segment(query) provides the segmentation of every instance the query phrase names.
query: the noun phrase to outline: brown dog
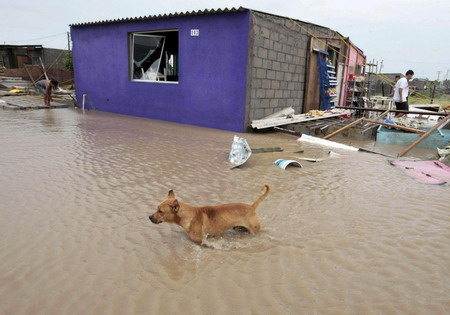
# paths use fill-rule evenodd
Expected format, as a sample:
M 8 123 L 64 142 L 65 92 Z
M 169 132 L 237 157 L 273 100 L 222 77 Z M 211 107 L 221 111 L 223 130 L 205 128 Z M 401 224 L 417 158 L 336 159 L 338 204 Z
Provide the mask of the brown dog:
M 204 239 L 207 235 L 217 235 L 222 233 L 231 228 L 238 227 L 242 227 L 248 230 L 252 235 L 260 231 L 260 221 L 259 217 L 256 213 L 256 209 L 261 201 L 266 198 L 270 190 L 270 185 L 266 183 L 262 187 L 266 191 L 251 205 L 240 203 L 234 203 L 215 206 L 194 207 L 178 201 L 175 197 L 173 190 L 169 191 L 167 200 L 163 201 L 158 207 L 157 212 L 148 217 L 153 223 L 158 224 L 163 222 L 174 223 L 179 225 L 185 229 L 192 241 L 201 244 Z

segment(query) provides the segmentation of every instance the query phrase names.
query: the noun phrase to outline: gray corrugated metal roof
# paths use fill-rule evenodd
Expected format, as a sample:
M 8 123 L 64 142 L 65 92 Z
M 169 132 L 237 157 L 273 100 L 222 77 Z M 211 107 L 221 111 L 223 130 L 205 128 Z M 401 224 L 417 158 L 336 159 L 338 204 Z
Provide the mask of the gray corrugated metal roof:
M 241 12 L 242 12 L 248 9 L 241 7 L 235 8 L 227 9 L 229 8 L 221 9 L 216 9 L 218 10 L 212 9 L 208 10 L 208 9 L 189 12 L 177 12 L 168 14 L 152 15 L 136 17 L 132 17 L 117 19 L 88 22 L 71 24 L 68 26 L 85 26 L 105 24 L 119 23 L 123 22 L 138 21 L 168 18 L 184 16 L 190 16 L 211 14 Z

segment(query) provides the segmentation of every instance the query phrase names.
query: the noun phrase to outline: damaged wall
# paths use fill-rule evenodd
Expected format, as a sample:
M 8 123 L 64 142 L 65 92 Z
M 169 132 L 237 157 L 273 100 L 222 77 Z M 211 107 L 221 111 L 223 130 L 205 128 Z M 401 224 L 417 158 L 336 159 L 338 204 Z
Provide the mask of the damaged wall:
M 310 35 L 289 19 L 251 10 L 249 40 L 249 59 L 247 73 L 247 91 L 245 124 L 250 131 L 249 123 L 253 120 L 262 118 L 286 107 L 291 106 L 295 109 L 297 113 L 301 113 L 305 91 L 307 56 Z M 334 35 L 333 31 L 327 28 L 312 24 L 295 21 L 316 35 Z

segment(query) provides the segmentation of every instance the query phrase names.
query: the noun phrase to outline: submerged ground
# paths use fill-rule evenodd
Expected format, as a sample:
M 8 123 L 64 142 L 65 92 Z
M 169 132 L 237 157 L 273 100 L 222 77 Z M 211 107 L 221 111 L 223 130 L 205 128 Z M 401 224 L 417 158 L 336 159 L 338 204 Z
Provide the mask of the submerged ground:
M 256 154 L 241 168 L 231 170 L 226 160 L 234 133 L 223 131 L 110 114 L 69 109 L 52 110 L 0 112 L 0 282 L 0 314 L 174 314 L 224 313 L 251 314 L 345 313 L 364 314 L 379 313 L 444 314 L 450 312 L 450 233 L 449 186 L 429 186 L 416 182 L 388 164 L 387 157 L 365 153 L 338 151 L 342 156 L 316 163 L 302 162 L 304 168 L 283 170 L 272 164 L 276 159 L 300 157 L 293 151 L 304 150 L 307 157 L 327 157 L 327 148 L 301 144 L 293 136 L 281 134 L 244 134 L 252 147 L 281 146 L 285 152 Z M 251 203 L 260 195 L 259 186 L 266 181 L 272 185 L 272 192 L 258 210 L 262 219 L 263 231 L 257 236 L 234 232 L 209 239 L 205 248 L 193 244 L 179 227 L 165 224 L 153 225 L 147 218 L 173 187 L 180 200 L 193 205 L 209 205 L 235 201 Z M 394 154 L 402 148 L 395 146 L 375 146 L 368 143 L 352 143 Z M 433 150 L 416 150 L 410 155 L 428 159 L 434 155 Z

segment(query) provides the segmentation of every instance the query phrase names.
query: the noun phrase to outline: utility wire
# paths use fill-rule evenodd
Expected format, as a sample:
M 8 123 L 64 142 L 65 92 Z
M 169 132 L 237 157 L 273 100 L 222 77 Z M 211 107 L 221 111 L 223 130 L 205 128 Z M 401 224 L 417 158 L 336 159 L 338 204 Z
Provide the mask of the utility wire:
M 66 32 L 62 33 L 60 33 L 43 37 L 30 39 L 19 40 L 9 41 L 5 41 L 5 43 L 14 43 L 30 41 L 45 39 L 59 36 L 64 35 L 66 35 Z

